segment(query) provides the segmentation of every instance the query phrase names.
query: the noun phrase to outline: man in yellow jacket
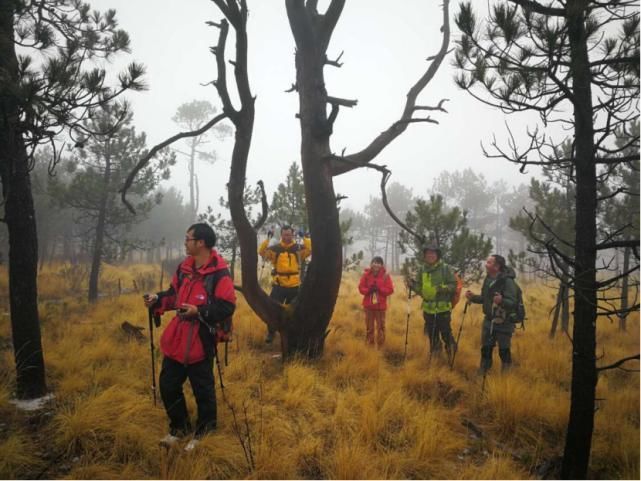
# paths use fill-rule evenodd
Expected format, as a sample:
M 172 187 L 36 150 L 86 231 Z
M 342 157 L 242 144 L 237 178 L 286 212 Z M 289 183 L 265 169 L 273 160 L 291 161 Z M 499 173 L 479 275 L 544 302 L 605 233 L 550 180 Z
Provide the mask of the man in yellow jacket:
M 294 232 L 292 226 L 284 225 L 281 229 L 281 241 L 277 244 L 269 246 L 269 237 L 263 241 L 259 247 L 258 253 L 264 259 L 271 262 L 274 267 L 272 271 L 272 290 L 269 297 L 282 304 L 290 304 L 297 296 L 301 280 L 301 269 L 303 261 L 311 255 L 311 241 L 309 237 L 304 237 L 302 245 L 294 241 Z M 269 344 L 273 341 L 275 332 L 269 329 L 265 342 Z

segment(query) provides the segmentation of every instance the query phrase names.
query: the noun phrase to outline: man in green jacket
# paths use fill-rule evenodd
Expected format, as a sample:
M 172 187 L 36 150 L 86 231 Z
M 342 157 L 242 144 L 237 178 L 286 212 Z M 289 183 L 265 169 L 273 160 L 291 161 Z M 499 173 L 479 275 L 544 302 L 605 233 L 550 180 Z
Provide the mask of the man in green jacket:
M 485 373 L 492 367 L 492 354 L 495 344 L 499 344 L 499 354 L 502 364 L 502 370 L 510 367 L 512 362 L 511 353 L 511 340 L 515 327 L 513 323 L 508 320 L 508 315 L 516 308 L 517 296 L 517 290 L 514 280 L 514 271 L 506 265 L 505 259 L 501 255 L 493 254 L 487 258 L 485 267 L 487 275 L 483 283 L 480 295 L 475 295 L 469 290 L 464 294 L 469 302 L 483 305 L 484 320 L 482 327 L 480 372 Z
M 452 298 L 456 290 L 456 279 L 450 266 L 441 260 L 441 252 L 437 245 L 428 245 L 423 248 L 424 263 L 411 288 L 423 298 L 422 308 L 425 323 L 424 328 L 425 334 L 429 337 L 431 354 L 440 352 L 443 342 L 449 357 L 456 348 L 456 343 L 452 334 L 451 324 Z

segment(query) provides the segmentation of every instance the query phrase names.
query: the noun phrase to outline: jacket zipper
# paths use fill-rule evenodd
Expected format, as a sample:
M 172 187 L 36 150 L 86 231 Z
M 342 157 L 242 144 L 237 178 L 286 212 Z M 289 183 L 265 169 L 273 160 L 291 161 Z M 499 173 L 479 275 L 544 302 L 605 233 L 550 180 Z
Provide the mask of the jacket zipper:
M 194 323 L 190 321 L 186 321 L 181 319 L 180 322 L 189 322 L 190 324 L 187 338 L 187 342 L 185 350 L 184 362 L 183 363 L 186 368 L 188 364 L 192 338 L 193 337 Z M 189 283 L 187 295 L 187 299 L 189 299 L 193 285 L 193 279 L 189 279 Z

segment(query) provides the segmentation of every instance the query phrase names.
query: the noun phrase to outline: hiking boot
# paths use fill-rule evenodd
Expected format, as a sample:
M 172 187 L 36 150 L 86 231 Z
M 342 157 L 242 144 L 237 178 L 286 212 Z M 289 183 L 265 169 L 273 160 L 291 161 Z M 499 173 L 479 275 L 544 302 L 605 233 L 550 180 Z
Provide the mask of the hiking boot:
M 190 452 L 194 450 L 198 445 L 200 442 L 198 439 L 194 438 L 195 439 L 191 439 L 187 444 L 184 449 L 185 452 Z
M 159 441 L 160 446 L 168 448 L 170 448 L 177 443 L 180 439 L 179 437 L 169 433 Z

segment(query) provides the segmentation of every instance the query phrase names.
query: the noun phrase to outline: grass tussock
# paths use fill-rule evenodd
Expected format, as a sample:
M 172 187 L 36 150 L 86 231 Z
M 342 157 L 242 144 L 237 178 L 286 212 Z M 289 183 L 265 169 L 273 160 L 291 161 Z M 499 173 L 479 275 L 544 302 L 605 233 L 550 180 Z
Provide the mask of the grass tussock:
M 14 432 L 9 434 L 6 438 L 0 440 L 0 479 L 13 479 L 25 476 L 31 471 L 40 467 L 42 463 L 40 459 L 34 453 L 28 436 L 24 434 Z
M 379 349 L 365 345 L 364 317 L 355 274 L 345 275 L 321 360 L 314 362 L 298 360 L 282 365 L 278 344 L 264 345 L 265 327 L 239 296 L 234 338 L 229 350 L 229 366 L 221 362 L 225 387 L 222 391 L 216 367 L 219 429 L 205 438 L 193 453 L 184 453 L 180 446 L 165 451 L 156 443 L 166 432 L 166 417 L 161 405 L 152 406 L 149 343 L 130 340 L 119 327 L 124 320 L 147 330 L 147 316 L 139 295 L 159 282 L 156 266 L 106 267 L 101 278 L 107 298 L 92 306 L 73 296 L 85 288 L 81 282 L 74 292 L 69 283 L 82 274 L 81 267 L 53 266 L 44 270 L 40 278 L 42 328 L 48 383 L 56 396 L 46 417 L 20 413 L 10 402 L 14 380 L 8 323 L 0 323 L 0 475 L 5 478 L 34 477 L 88 479 L 535 479 L 540 465 L 562 454 L 569 404 L 572 344 L 562 332 L 549 339 L 550 315 L 555 293 L 540 285 L 524 285 L 528 315 L 525 331 L 518 329 L 513 338 L 514 369 L 502 375 L 496 351 L 495 366 L 485 380 L 478 374 L 481 317 L 480 306 L 470 306 L 464 319 L 462 303 L 454 310 L 452 326 L 456 336 L 463 321 L 459 349 L 452 369 L 444 355 L 430 358 L 418 298 L 408 301 L 400 278 L 394 278 L 397 289 L 386 313 L 386 344 Z M 603 478 L 639 478 L 639 375 L 619 370 L 600 372 L 590 474 Z M 604 365 L 639 351 L 639 318 L 637 313 L 629 317 L 626 335 L 606 321 L 598 326 L 597 345 Z M 185 386 L 188 407 L 195 418 L 195 404 L 188 382 Z M 0 270 L 0 288 L 6 281 L 6 271 Z M 156 373 L 162 356 L 156 351 Z M 160 332 L 154 332 L 157 347 Z

